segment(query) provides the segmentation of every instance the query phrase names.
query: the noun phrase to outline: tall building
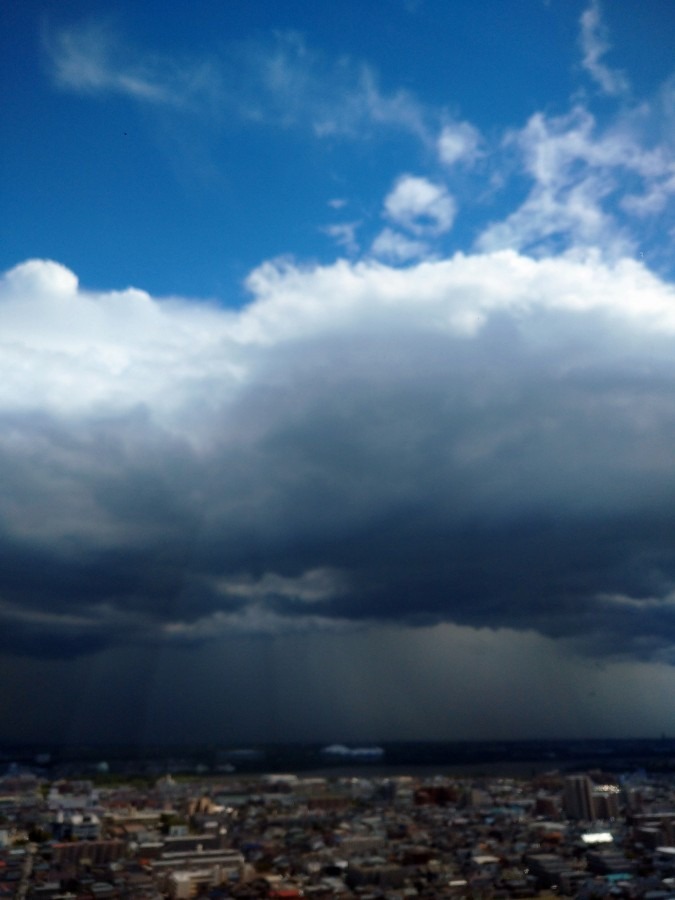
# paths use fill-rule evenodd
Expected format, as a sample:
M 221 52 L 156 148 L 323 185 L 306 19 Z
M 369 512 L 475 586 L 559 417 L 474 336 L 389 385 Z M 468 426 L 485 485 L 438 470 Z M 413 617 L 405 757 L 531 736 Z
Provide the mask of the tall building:
M 563 807 L 567 816 L 574 819 L 590 821 L 595 820 L 595 812 L 593 798 L 593 783 L 587 775 L 573 775 L 565 777 L 563 789 Z
M 602 820 L 606 820 L 618 818 L 620 814 L 619 797 L 619 789 L 610 784 L 595 788 L 593 795 L 594 810 L 597 818 Z

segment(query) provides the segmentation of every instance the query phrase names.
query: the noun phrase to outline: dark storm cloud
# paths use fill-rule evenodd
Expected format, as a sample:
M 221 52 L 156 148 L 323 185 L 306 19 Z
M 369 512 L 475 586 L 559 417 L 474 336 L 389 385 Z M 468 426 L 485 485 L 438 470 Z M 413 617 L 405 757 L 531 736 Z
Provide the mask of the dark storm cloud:
M 0 435 L 0 477 L 3 482 L 0 586 L 1 650 L 45 656 L 77 655 L 120 643 L 197 642 L 232 633 L 344 628 L 377 621 L 419 626 L 448 622 L 477 627 L 521 629 L 573 641 L 588 652 L 670 660 L 675 636 L 675 465 L 675 371 L 667 289 L 654 280 L 635 287 L 636 267 L 611 273 L 597 263 L 559 263 L 558 282 L 537 263 L 508 256 L 484 257 L 468 288 L 464 261 L 398 272 L 400 298 L 392 302 L 391 270 L 376 269 L 334 273 L 335 287 L 327 290 L 323 273 L 279 272 L 238 319 L 222 315 L 223 329 L 200 347 L 177 328 L 173 358 L 159 352 L 154 378 L 166 390 L 134 375 L 127 388 L 112 374 L 105 403 L 74 392 L 45 396 L 36 377 L 31 409 L 4 409 Z M 75 372 L 83 352 L 64 341 L 64 354 Z M 631 312 L 636 289 L 645 300 L 646 324 Z M 185 353 L 193 366 L 169 403 Z M 143 354 L 154 352 L 154 324 L 142 342 Z M 604 296 L 625 288 L 624 296 L 608 307 Z M 242 366 L 234 381 L 223 361 Z M 161 314 L 189 317 L 189 309 L 167 311 Z
M 263 569 L 293 573 L 321 566 L 347 573 L 350 590 L 321 604 L 322 614 L 353 620 L 386 619 L 418 624 L 447 620 L 475 626 L 533 628 L 554 637 L 583 637 L 603 651 L 644 653 L 645 640 L 666 650 L 673 637 L 673 607 L 668 599 L 674 571 L 671 452 L 673 436 L 672 378 L 628 371 L 627 361 L 590 363 L 588 374 L 562 373 L 543 355 L 530 356 L 524 346 L 501 350 L 489 328 L 470 348 L 454 339 L 374 338 L 314 349 L 316 366 L 305 372 L 308 356 L 272 404 L 253 395 L 245 400 L 248 415 L 258 402 L 269 429 L 258 445 L 247 485 L 251 497 L 266 496 L 257 547 Z M 283 369 L 287 381 L 294 365 L 286 360 Z M 283 604 L 286 615 L 305 607 Z M 633 597 L 635 602 L 622 605 L 619 596 Z M 243 564 L 256 567 L 255 556 Z

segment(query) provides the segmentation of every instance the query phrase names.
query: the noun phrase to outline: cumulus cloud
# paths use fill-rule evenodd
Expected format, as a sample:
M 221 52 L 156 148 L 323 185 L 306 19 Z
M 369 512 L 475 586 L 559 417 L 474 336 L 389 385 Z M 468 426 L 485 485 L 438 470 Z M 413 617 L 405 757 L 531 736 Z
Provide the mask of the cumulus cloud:
M 461 162 L 471 165 L 479 156 L 480 134 L 476 128 L 468 122 L 460 122 L 444 126 L 438 140 L 438 151 L 439 159 L 446 165 L 451 166 Z
M 102 412 L 127 411 L 132 396 L 138 404 L 151 403 L 155 410 L 180 403 L 182 391 L 191 378 L 207 378 L 210 365 L 221 383 L 238 378 L 235 356 L 226 360 L 213 358 L 212 351 L 228 327 L 228 314 L 204 304 L 195 306 L 183 300 L 167 300 L 160 304 L 140 289 L 105 292 L 81 291 L 77 277 L 62 265 L 51 261 L 31 260 L 8 272 L 1 280 L 3 335 L 1 403 L 3 409 L 69 412 L 74 413 L 97 405 Z M 170 362 L 175 364 L 173 387 L 166 382 Z
M 456 203 L 444 185 L 432 182 L 425 178 L 406 174 L 401 176 L 385 199 L 384 204 L 385 215 L 392 223 L 409 231 L 418 236 L 435 236 L 447 232 L 452 226 L 456 212 Z
M 393 268 L 371 260 L 320 267 L 268 262 L 249 277 L 250 302 L 237 312 L 175 298 L 160 300 L 138 290 L 88 292 L 64 266 L 37 259 L 9 271 L 0 284 L 0 425 L 1 529 L 0 630 L 3 650 L 55 656 L 81 653 L 119 642 L 186 643 L 237 633 L 344 629 L 375 622 L 516 629 L 572 642 L 589 652 L 672 661 L 675 558 L 672 548 L 675 298 L 673 288 L 631 259 L 608 262 L 595 252 L 538 260 L 503 250 Z

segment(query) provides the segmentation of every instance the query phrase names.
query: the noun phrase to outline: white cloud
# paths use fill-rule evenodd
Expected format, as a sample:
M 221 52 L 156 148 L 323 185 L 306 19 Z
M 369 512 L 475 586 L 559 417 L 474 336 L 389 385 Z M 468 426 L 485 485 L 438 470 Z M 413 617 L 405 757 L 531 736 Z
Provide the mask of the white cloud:
M 480 134 L 476 128 L 466 121 L 444 126 L 439 137 L 437 146 L 439 158 L 445 165 L 451 166 L 461 162 L 468 164 L 473 163 L 479 155 Z
M 322 231 L 334 240 L 337 244 L 345 249 L 348 254 L 355 255 L 359 252 L 360 247 L 356 237 L 356 233 L 361 224 L 360 220 L 352 222 L 344 222 L 326 226 L 322 228 Z
M 533 115 L 522 130 L 510 133 L 506 140 L 507 146 L 515 147 L 522 155 L 524 172 L 535 182 L 524 202 L 503 221 L 489 225 L 478 239 L 477 246 L 484 251 L 509 247 L 545 253 L 558 252 L 562 246 L 603 246 L 608 254 L 619 255 L 631 251 L 635 244 L 627 223 L 616 215 L 616 205 L 633 214 L 655 213 L 663 209 L 671 192 L 675 158 L 666 145 L 644 146 L 632 117 L 626 116 L 603 131 L 599 130 L 594 117 L 583 106 L 576 106 L 570 113 L 559 117 L 548 117 L 541 112 Z M 631 178 L 636 190 L 628 195 L 625 188 L 626 178 Z
M 75 275 L 61 264 L 35 259 L 11 269 L 0 281 L 0 410 L 50 410 L 57 413 L 109 409 L 133 409 L 141 402 L 160 417 L 187 415 L 192 406 L 203 409 L 217 387 L 218 402 L 239 392 L 250 380 L 272 346 L 376 326 L 379 330 L 415 324 L 442 332 L 475 333 L 491 314 L 503 311 L 520 314 L 539 307 L 585 313 L 595 309 L 612 318 L 628 318 L 633 326 L 669 332 L 675 329 L 674 291 L 637 262 L 626 258 L 607 265 L 598 252 L 537 260 L 508 251 L 425 261 L 400 270 L 372 260 L 303 268 L 287 261 L 265 263 L 248 276 L 252 301 L 238 312 L 178 298 L 157 299 L 139 289 L 94 292 L 81 288 Z M 395 257 L 399 234 L 381 241 Z
M 603 58 L 610 48 L 601 18 L 599 1 L 593 0 L 590 5 L 583 13 L 580 20 L 581 32 L 580 41 L 583 54 L 582 65 L 605 94 L 614 96 L 626 93 L 629 89 L 628 80 L 622 72 L 611 68 L 603 62 Z
M 384 228 L 376 237 L 371 246 L 371 253 L 375 256 L 394 263 L 403 263 L 429 256 L 431 251 L 428 242 L 412 238 L 390 228 Z
M 671 333 L 675 328 L 675 290 L 635 261 L 627 258 L 607 265 L 598 252 L 538 260 L 510 251 L 465 256 L 459 252 L 449 259 L 422 262 L 416 266 L 398 269 L 367 261 L 351 264 L 341 261 L 331 266 L 302 269 L 290 264 L 265 264 L 252 273 L 247 283 L 256 300 L 240 314 L 237 329 L 239 340 L 254 340 L 265 345 L 344 329 L 351 330 L 374 320 L 395 329 L 413 319 L 422 327 L 466 334 L 466 321 L 474 322 L 470 332 L 475 333 L 489 315 L 507 311 L 518 316 L 541 308 L 579 313 L 599 311 L 613 318 L 630 320 L 632 326 Z
M 387 91 L 382 88 L 377 72 L 370 66 L 347 57 L 334 60 L 308 46 L 301 34 L 290 32 L 277 32 L 272 43 L 251 41 L 230 48 L 242 90 L 240 101 L 240 114 L 265 122 L 287 126 L 308 126 L 317 137 L 339 136 L 357 138 L 382 129 L 391 129 L 408 132 L 425 143 L 431 143 L 433 113 L 410 92 L 402 89 Z
M 219 342 L 225 338 L 231 316 L 215 307 L 169 299 L 159 302 L 143 291 L 131 288 L 121 291 L 97 292 L 80 289 L 77 277 L 63 266 L 52 261 L 32 260 L 13 268 L 0 281 L 0 308 L 3 385 L 0 389 L 0 406 L 5 409 L 36 408 L 75 410 L 97 406 L 111 410 L 127 407 L 133 397 L 159 408 L 176 404 L 192 379 L 218 377 L 222 385 L 228 380 L 237 381 L 237 366 L 232 356 L 228 361 L 218 357 Z
M 572 246 L 601 246 L 608 255 L 616 256 L 632 251 L 633 245 L 626 232 L 618 229 L 612 217 L 602 210 L 601 201 L 611 190 L 611 185 L 601 179 L 586 178 L 582 183 L 572 186 L 562 195 L 551 189 L 539 186 L 533 189 L 524 203 L 504 221 L 489 226 L 482 234 L 477 243 L 478 248 L 487 252 L 506 248 L 525 249 L 540 255 L 548 255 L 561 249 L 556 240 L 569 241 Z
M 526 161 L 526 168 L 539 184 L 555 188 L 570 183 L 578 178 L 572 170 L 575 163 L 582 163 L 593 169 L 624 169 L 646 179 L 662 175 L 669 162 L 667 150 L 663 147 L 647 148 L 642 146 L 629 127 L 623 127 L 620 120 L 613 126 L 599 133 L 594 116 L 584 106 L 576 106 L 570 113 L 559 117 L 547 117 L 539 112 L 532 116 L 522 131 L 511 135 L 511 139 L 521 147 Z
M 392 223 L 409 231 L 418 236 L 436 236 L 447 232 L 452 226 L 456 212 L 455 201 L 444 186 L 430 181 L 425 178 L 405 174 L 400 177 L 392 190 L 385 199 L 384 204 L 385 214 Z
M 220 98 L 222 86 L 219 73 L 210 61 L 179 63 L 170 57 L 136 52 L 125 46 L 108 24 L 92 20 L 81 25 L 45 33 L 44 42 L 51 63 L 54 80 L 61 88 L 84 93 L 100 94 L 111 93 L 125 95 L 139 102 L 163 106 L 191 107 L 208 101 L 210 111 Z
M 248 378 L 259 353 L 254 349 L 336 330 L 356 328 L 374 316 L 384 325 L 408 316 L 423 317 L 440 329 L 456 327 L 467 314 L 539 306 L 583 310 L 598 309 L 670 331 L 675 326 L 674 292 L 638 263 L 625 258 L 607 266 L 598 254 L 535 260 L 509 250 L 426 262 L 402 270 L 367 261 L 302 268 L 290 262 L 268 262 L 251 273 L 247 282 L 253 301 L 238 312 L 180 299 L 157 299 L 138 289 L 97 293 L 80 288 L 75 274 L 55 262 L 32 260 L 9 271 L 0 282 L 0 336 L 3 346 L 4 373 L 0 383 L 0 408 L 11 409 L 50 406 L 55 409 L 82 408 L 116 400 L 133 405 L 138 401 L 179 404 L 186 384 L 199 393 L 211 379 L 218 379 L 220 391 L 229 385 L 234 389 Z M 48 390 L 46 384 L 72 380 L 74 391 Z
M 669 202 L 675 193 L 675 162 L 670 164 L 671 175 L 667 175 L 661 179 L 655 179 L 650 182 L 643 193 L 627 194 L 621 199 L 621 206 L 629 213 L 641 217 L 653 216 L 665 210 Z
M 219 58 L 184 59 L 129 47 L 107 23 L 92 19 L 81 25 L 45 32 L 44 43 L 54 80 L 61 89 L 100 95 L 122 94 L 138 102 L 160 106 L 198 110 L 222 122 L 224 112 L 241 120 L 285 128 L 296 127 L 308 129 L 317 137 L 361 138 L 383 130 L 405 131 L 431 147 L 439 113 L 419 101 L 411 92 L 401 89 L 386 90 L 381 86 L 378 74 L 370 65 L 343 56 L 335 60 L 308 46 L 302 35 L 292 31 L 278 32 L 270 39 L 229 43 Z

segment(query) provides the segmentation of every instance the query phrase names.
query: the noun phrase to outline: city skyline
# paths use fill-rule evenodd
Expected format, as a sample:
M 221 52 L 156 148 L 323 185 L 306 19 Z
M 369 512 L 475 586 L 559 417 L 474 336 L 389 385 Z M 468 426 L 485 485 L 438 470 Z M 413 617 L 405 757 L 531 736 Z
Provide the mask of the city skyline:
M 416 0 L 341 6 L 206 1 L 193 8 L 116 0 L 103 11 L 82 0 L 54 5 L 32 0 L 11 11 L 3 25 L 2 240 L 0 244 L 0 558 L 0 740 L 109 740 L 338 741 L 625 736 L 670 734 L 675 673 L 675 441 L 675 78 L 669 36 L 675 17 L 671 4 L 529 2 L 512 6 Z

